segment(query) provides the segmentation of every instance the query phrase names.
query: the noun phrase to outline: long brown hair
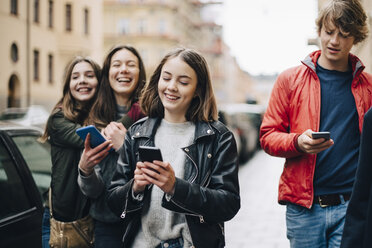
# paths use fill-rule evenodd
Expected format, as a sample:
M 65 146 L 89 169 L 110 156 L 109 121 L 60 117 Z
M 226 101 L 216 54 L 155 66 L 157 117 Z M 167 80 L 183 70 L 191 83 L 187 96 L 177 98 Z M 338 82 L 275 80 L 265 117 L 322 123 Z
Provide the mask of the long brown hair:
M 85 57 L 77 56 L 71 62 L 67 64 L 65 71 L 64 78 L 63 95 L 54 107 L 52 111 L 51 115 L 61 110 L 62 110 L 65 118 L 73 122 L 78 123 L 82 125 L 84 124 L 88 116 L 90 108 L 96 99 L 100 88 L 100 84 L 99 80 L 101 77 L 101 69 L 99 65 L 89 57 Z M 81 62 L 85 62 L 89 63 L 92 67 L 96 78 L 98 82 L 95 94 L 89 101 L 83 103 L 75 100 L 71 93 L 70 88 L 70 84 L 72 72 L 76 64 Z M 39 139 L 42 141 L 46 141 L 49 135 L 49 131 L 46 125 L 46 127 L 43 136 Z
M 203 56 L 194 50 L 183 48 L 178 48 L 168 53 L 161 61 L 151 77 L 150 81 L 146 86 L 140 99 L 140 103 L 142 111 L 144 114 L 150 117 L 164 117 L 164 107 L 158 94 L 158 84 L 163 66 L 171 58 L 179 57 L 193 69 L 197 76 L 197 81 L 196 96 L 192 101 L 186 113 L 186 119 L 190 121 L 212 121 L 218 119 L 216 100 L 214 95 L 207 63 Z
M 131 46 L 127 45 L 119 45 L 112 48 L 107 55 L 104 61 L 102 70 L 101 85 L 100 92 L 99 90 L 97 100 L 94 104 L 88 118 L 89 119 L 89 123 L 94 124 L 99 128 L 106 127 L 109 123 L 117 118 L 117 105 L 113 90 L 110 85 L 109 78 L 109 72 L 111 65 L 111 60 L 115 53 L 123 49 L 125 49 L 129 51 L 137 57 L 139 65 L 139 75 L 138 80 L 137 87 L 131 96 L 129 100 L 130 106 L 134 103 L 138 101 L 141 92 L 146 82 L 146 77 L 145 68 L 141 57 L 135 48 Z

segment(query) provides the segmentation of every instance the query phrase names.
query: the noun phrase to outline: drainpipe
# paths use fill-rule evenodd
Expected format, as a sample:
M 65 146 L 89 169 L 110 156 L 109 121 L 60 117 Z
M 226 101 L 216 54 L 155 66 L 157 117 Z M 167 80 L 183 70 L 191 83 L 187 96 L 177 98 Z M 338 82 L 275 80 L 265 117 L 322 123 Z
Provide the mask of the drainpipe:
M 30 55 L 31 51 L 30 46 L 30 27 L 31 29 L 30 22 L 30 0 L 27 0 L 27 5 L 26 24 L 26 101 L 27 107 L 30 106 L 31 96 L 31 85 L 30 70 L 31 64 L 33 64 L 30 60 L 31 56 Z

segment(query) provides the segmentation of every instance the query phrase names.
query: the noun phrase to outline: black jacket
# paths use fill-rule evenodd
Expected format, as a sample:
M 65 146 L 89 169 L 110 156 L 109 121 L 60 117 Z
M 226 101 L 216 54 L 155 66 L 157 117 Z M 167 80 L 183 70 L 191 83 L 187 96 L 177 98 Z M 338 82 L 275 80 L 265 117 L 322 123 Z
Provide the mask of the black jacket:
M 215 248 L 224 247 L 225 243 L 224 236 L 224 222 L 234 218 L 240 207 L 240 202 L 238 176 L 238 159 L 236 145 L 233 135 L 221 122 L 196 122 L 194 142 L 189 146 L 182 149 L 186 153 L 185 172 L 184 178 L 176 178 L 175 192 L 171 200 L 167 201 L 165 195 L 163 196 L 162 205 L 166 209 L 185 214 L 194 246 L 198 248 Z M 154 146 L 154 136 L 161 119 L 151 118 L 144 118 L 133 125 L 127 133 L 123 150 L 119 157 L 117 169 L 109 188 L 108 203 L 114 212 L 123 218 L 126 226 L 126 230 L 123 239 L 125 247 L 129 247 L 137 233 L 140 225 L 142 203 L 132 199 L 131 191 L 136 163 L 139 159 L 138 152 L 138 145 Z M 145 190 L 144 197 L 149 197 L 148 190 Z
M 47 125 L 50 134 L 49 141 L 51 145 L 52 171 L 51 187 L 52 189 L 52 205 L 54 217 L 58 220 L 67 222 L 76 220 L 87 215 L 89 211 L 89 203 L 88 198 L 81 192 L 77 182 L 78 172 L 78 165 L 81 153 L 84 148 L 84 141 L 76 134 L 76 130 L 82 126 L 65 118 L 62 111 L 57 111 L 50 116 L 48 120 Z
M 363 130 L 362 132 L 358 167 L 351 199 L 348 206 L 341 246 L 343 248 L 368 248 L 372 247 L 372 171 L 372 108 L 366 114 L 364 118 Z

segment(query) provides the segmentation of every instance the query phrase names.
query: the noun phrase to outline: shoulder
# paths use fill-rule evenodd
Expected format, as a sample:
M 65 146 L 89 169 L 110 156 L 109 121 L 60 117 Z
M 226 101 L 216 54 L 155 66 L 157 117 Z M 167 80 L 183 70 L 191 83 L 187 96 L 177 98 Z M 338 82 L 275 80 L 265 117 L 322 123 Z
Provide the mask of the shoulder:
M 229 130 L 222 122 L 218 121 L 214 121 L 209 123 L 212 128 L 220 134 L 227 133 L 225 132 L 230 132 Z
M 133 103 L 129 111 L 128 112 L 128 116 L 134 121 L 136 121 L 146 116 L 142 113 L 140 106 L 138 102 L 134 102 L 136 103 Z

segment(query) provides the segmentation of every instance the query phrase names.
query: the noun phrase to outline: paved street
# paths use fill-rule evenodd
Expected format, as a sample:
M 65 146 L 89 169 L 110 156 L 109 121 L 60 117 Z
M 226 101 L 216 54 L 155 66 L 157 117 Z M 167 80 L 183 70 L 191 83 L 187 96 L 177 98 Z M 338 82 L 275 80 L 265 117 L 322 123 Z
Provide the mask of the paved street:
M 240 181 L 241 201 L 241 208 L 237 215 L 230 221 L 226 223 L 226 248 L 289 248 L 289 243 L 286 237 L 285 216 L 285 206 L 279 205 L 277 201 L 278 185 L 279 177 L 283 168 L 284 159 L 270 156 L 265 153 L 261 150 L 254 155 L 247 164 L 240 166 L 239 177 Z

